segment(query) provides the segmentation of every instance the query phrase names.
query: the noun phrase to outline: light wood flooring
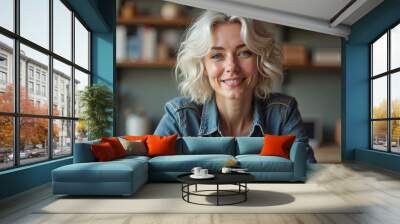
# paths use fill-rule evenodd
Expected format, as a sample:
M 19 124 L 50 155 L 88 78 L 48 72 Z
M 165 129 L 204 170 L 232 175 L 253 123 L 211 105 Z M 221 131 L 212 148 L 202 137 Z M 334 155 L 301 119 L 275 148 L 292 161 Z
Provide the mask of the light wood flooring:
M 90 224 L 94 223 L 117 224 L 159 224 L 177 224 L 181 223 L 202 224 L 217 224 L 224 223 L 233 224 L 244 223 L 248 224 L 271 223 L 302 223 L 306 224 L 321 223 L 363 223 L 396 224 L 400 223 L 400 174 L 387 171 L 357 163 L 338 163 L 334 164 L 317 164 L 310 167 L 308 183 L 315 183 L 323 186 L 348 202 L 361 202 L 366 205 L 361 209 L 361 213 L 349 214 L 149 214 L 39 214 L 32 212 L 55 198 L 51 194 L 50 186 L 46 185 L 0 202 L 0 223 L 26 223 L 30 224 L 71 223 L 79 223 Z

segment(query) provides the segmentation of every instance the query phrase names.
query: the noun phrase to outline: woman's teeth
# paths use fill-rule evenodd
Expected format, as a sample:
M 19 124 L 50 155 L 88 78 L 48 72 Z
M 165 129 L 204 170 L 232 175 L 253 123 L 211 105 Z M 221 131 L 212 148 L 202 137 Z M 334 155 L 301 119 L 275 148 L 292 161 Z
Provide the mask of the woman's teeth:
M 243 80 L 244 79 L 229 79 L 221 81 L 224 83 L 224 84 L 232 87 L 240 85 Z

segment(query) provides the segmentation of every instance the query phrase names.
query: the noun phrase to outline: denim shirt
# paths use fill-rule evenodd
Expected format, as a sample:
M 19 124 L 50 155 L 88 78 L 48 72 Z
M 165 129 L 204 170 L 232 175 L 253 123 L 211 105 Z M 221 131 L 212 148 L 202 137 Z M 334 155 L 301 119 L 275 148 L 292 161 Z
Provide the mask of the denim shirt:
M 197 104 L 185 97 L 176 97 L 165 104 L 165 114 L 161 119 L 156 129 L 154 134 L 163 136 L 167 135 L 176 134 L 181 137 L 186 136 L 199 136 L 218 137 L 223 136 L 219 126 L 219 115 L 216 103 L 214 98 L 208 101 L 204 104 Z M 305 132 L 299 110 L 295 98 L 279 93 L 271 93 L 265 101 L 255 97 L 252 103 L 253 109 L 253 121 L 251 130 L 248 136 L 255 137 L 262 137 L 266 134 L 277 135 L 296 135 L 296 141 L 304 142 L 308 144 L 308 138 Z M 309 161 L 315 161 L 311 147 L 308 147 Z

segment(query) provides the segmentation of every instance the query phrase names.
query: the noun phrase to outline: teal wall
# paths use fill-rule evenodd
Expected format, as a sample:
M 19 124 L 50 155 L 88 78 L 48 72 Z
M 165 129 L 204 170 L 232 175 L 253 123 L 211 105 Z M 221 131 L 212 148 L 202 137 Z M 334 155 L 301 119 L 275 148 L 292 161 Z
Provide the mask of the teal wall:
M 369 53 L 368 44 L 394 24 L 400 22 L 400 0 L 386 0 L 372 11 L 361 19 L 351 27 L 352 31 L 348 40 L 343 40 L 342 48 L 344 64 L 344 72 L 345 76 L 343 81 L 344 87 L 343 91 L 342 112 L 344 119 L 344 124 L 342 130 L 342 160 L 355 160 L 382 167 L 387 169 L 400 170 L 400 156 L 392 155 L 387 153 L 369 150 L 369 78 Z
M 88 26 L 92 32 L 92 36 L 91 40 L 92 46 L 92 63 L 91 67 L 93 75 L 92 80 L 93 83 L 103 83 L 110 87 L 115 93 L 115 79 L 114 81 L 115 68 L 115 0 L 89 0 L 85 1 L 79 0 L 66 0 L 79 15 Z M 16 194 L 47 183 L 51 180 L 51 171 L 56 168 L 62 166 L 72 163 L 72 157 L 49 161 L 42 163 L 25 166 L 0 172 L 0 199 Z M 110 131 L 115 131 L 115 128 L 110 127 Z

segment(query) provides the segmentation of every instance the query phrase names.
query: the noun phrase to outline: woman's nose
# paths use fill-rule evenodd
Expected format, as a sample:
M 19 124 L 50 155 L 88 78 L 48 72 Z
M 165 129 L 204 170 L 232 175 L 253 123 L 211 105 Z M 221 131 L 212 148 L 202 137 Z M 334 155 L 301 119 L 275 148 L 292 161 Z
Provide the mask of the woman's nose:
M 225 64 L 226 72 L 229 73 L 236 72 L 237 70 L 237 66 L 238 68 L 237 63 L 235 57 L 228 57 L 226 61 L 226 66 Z

